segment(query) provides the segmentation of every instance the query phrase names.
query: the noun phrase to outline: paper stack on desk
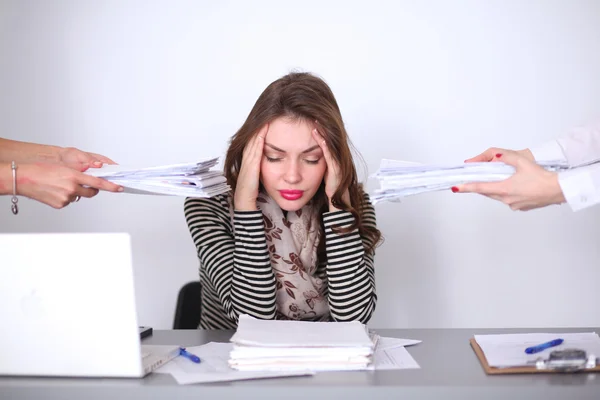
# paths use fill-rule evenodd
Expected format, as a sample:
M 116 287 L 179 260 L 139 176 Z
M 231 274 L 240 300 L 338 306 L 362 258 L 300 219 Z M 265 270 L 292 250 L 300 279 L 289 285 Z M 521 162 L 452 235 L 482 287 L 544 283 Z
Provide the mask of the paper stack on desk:
M 190 197 L 212 197 L 229 191 L 230 187 L 226 184 L 226 179 L 221 171 L 211 170 L 217 163 L 218 157 L 207 160 L 193 163 L 137 168 L 118 165 L 105 165 L 101 168 L 86 170 L 86 174 L 102 178 L 125 187 L 123 192 L 138 194 L 151 194 Z
M 236 332 L 230 340 L 234 345 L 230 354 L 229 365 L 234 369 L 241 371 L 297 371 L 358 370 L 367 369 L 372 360 L 374 345 L 368 334 L 366 327 L 359 322 L 321 322 L 274 320 L 261 320 L 241 314 Z
M 447 190 L 456 185 L 474 182 L 492 182 L 504 180 L 511 177 L 515 173 L 515 168 L 501 162 L 476 162 L 451 165 L 429 165 L 410 162 L 382 159 L 379 170 L 372 176 L 379 181 L 380 188 L 370 195 L 373 203 L 384 201 L 397 201 L 403 197 L 434 191 Z M 557 171 L 569 169 L 568 165 L 562 161 L 544 161 L 537 164 L 549 171 Z

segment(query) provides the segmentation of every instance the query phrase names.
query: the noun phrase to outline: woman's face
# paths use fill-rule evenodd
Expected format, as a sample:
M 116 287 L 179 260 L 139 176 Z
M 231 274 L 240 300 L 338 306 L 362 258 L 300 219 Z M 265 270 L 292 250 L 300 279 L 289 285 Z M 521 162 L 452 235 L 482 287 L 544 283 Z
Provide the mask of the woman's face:
M 295 211 L 300 209 L 312 199 L 321 185 L 327 167 L 321 149 L 312 136 L 313 124 L 304 121 L 280 117 L 271 122 L 265 137 L 263 156 L 261 163 L 261 183 L 270 197 L 274 199 L 283 210 L 290 211 Z

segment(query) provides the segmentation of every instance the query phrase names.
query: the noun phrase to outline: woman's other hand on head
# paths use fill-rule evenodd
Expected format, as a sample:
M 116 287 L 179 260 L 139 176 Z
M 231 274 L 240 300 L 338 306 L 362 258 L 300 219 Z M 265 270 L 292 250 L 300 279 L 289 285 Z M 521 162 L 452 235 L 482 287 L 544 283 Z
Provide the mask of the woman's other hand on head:
M 241 166 L 236 185 L 236 189 L 234 195 L 234 208 L 238 211 L 256 211 L 257 207 L 256 203 L 260 182 L 260 167 L 263 154 L 265 138 L 270 124 L 266 124 L 260 131 L 255 134 L 245 147 L 243 152 Z
M 330 204 L 330 211 L 338 210 L 331 203 L 333 197 L 339 187 L 341 180 L 341 172 L 338 164 L 333 157 L 327 145 L 326 141 L 317 128 L 314 128 L 312 132 L 314 138 L 321 148 L 327 165 L 327 169 L 325 175 L 325 192 Z M 346 191 L 343 195 L 343 200 L 346 204 L 350 204 L 348 189 Z
M 513 150 L 493 147 L 488 149 L 482 153 L 476 156 L 469 159 L 465 160 L 465 163 L 474 162 L 492 162 L 503 161 L 500 159 L 502 154 L 516 154 L 520 156 L 525 158 L 530 161 L 535 161 L 532 153 L 529 149 L 517 150 Z

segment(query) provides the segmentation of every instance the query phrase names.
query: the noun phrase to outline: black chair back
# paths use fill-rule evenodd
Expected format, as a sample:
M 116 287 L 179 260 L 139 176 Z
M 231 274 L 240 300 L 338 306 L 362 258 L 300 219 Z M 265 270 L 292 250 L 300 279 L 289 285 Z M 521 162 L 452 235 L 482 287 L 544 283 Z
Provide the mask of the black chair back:
M 198 281 L 193 281 L 184 285 L 180 290 L 178 295 L 173 326 L 173 329 L 197 329 L 200 322 L 201 304 L 201 283 Z

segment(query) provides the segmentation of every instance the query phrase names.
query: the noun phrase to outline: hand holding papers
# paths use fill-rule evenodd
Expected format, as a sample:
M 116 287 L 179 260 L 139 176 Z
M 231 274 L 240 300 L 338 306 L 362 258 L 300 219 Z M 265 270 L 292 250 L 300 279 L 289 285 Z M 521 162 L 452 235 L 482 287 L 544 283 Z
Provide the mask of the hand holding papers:
M 458 185 L 475 182 L 497 182 L 510 178 L 516 171 L 515 167 L 501 162 L 474 162 L 451 165 L 429 165 L 383 159 L 379 169 L 373 176 L 380 182 L 380 189 L 375 191 L 371 196 L 374 203 L 382 201 L 396 201 L 403 197 L 434 191 L 447 190 Z M 539 166 L 548 171 L 561 171 L 569 168 L 566 163 L 559 161 L 538 162 Z
M 88 170 L 84 173 L 108 180 L 124 187 L 126 193 L 145 194 L 153 194 L 190 197 L 212 197 L 226 192 L 231 189 L 221 171 L 209 170 L 216 165 L 219 158 L 215 158 L 199 162 L 140 168 L 134 168 L 117 165 L 105 165 L 101 168 Z

